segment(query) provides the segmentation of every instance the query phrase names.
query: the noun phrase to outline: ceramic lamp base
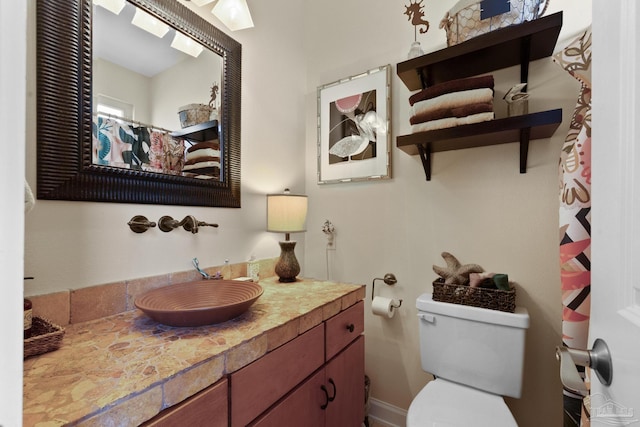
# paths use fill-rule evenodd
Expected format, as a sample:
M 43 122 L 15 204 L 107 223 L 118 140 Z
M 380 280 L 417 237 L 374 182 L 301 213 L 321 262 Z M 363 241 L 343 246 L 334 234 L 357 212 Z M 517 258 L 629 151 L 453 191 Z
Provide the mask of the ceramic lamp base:
M 300 267 L 295 255 L 294 251 L 296 243 L 295 241 L 281 241 L 279 243 L 281 250 L 280 258 L 275 266 L 275 272 L 278 276 L 280 282 L 287 283 L 296 281 L 296 277 L 300 271 Z

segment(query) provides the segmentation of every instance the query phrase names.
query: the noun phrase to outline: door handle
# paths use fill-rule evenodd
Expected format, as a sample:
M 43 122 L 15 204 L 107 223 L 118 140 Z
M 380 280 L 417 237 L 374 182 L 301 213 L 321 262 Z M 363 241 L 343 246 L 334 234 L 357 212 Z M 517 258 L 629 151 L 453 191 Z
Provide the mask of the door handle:
M 575 365 L 590 367 L 596 374 L 598 378 L 603 385 L 610 385 L 612 381 L 612 361 L 609 349 L 605 341 L 599 338 L 594 341 L 592 350 L 585 350 L 570 348 L 562 346 L 556 347 L 556 357 L 560 362 L 560 374 L 563 385 L 569 389 L 582 393 L 587 392 L 586 386 L 576 370 Z

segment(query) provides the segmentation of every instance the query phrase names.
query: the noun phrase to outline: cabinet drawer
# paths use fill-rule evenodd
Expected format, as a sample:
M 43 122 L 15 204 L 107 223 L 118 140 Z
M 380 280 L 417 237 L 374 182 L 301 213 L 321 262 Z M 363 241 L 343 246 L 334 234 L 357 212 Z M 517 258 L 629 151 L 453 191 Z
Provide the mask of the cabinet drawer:
M 231 375 L 231 426 L 245 426 L 282 397 L 316 370 L 324 364 L 324 325 L 319 325 L 314 328 Z
M 184 426 L 197 427 L 224 427 L 228 425 L 228 380 L 225 378 L 186 400 L 165 410 L 149 421 L 143 424 L 144 427 L 180 427 Z
M 360 335 L 364 330 L 364 302 L 360 301 L 353 306 L 331 318 L 326 321 L 326 360 L 329 360 Z

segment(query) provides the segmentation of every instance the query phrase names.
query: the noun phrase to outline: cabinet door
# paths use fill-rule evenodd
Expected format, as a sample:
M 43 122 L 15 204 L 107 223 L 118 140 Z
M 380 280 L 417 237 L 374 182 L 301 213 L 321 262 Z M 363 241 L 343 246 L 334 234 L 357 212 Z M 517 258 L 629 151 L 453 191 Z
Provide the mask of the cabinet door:
M 254 427 L 277 427 L 290 426 L 321 427 L 325 427 L 325 411 L 321 407 L 328 403 L 326 396 L 322 389 L 324 382 L 324 370 L 320 370 L 293 391 L 279 403 L 250 426 Z
M 228 380 L 225 378 L 181 403 L 167 409 L 159 414 L 155 418 L 142 425 L 146 427 L 226 427 L 228 423 Z
M 319 325 L 314 328 L 231 375 L 230 399 L 231 405 L 231 426 L 236 427 L 244 427 L 293 389 L 324 364 L 324 325 Z
M 364 336 L 361 336 L 325 366 L 325 383 L 331 395 L 333 391 L 334 400 L 330 402 L 326 410 L 326 426 L 335 427 L 359 427 L 363 424 L 365 399 L 364 390 Z

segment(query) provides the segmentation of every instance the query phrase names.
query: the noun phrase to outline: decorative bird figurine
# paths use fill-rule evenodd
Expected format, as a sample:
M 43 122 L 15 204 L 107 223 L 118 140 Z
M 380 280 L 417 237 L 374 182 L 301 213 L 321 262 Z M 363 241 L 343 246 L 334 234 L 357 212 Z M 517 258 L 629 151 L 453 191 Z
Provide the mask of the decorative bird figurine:
M 446 267 L 440 267 L 433 264 L 433 271 L 443 278 L 445 284 L 454 284 L 463 285 L 469 283 L 469 275 L 472 273 L 480 273 L 485 270 L 479 265 L 475 264 L 467 264 L 463 265 L 451 254 L 447 252 L 442 252 L 441 256 L 442 256 L 446 263 Z

